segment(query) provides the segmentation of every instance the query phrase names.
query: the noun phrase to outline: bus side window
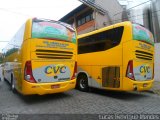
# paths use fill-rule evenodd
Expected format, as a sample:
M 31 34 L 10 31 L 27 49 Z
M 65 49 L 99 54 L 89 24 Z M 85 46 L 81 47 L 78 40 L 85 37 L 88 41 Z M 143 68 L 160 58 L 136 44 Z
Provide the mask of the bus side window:
M 124 27 L 118 27 L 113 29 L 108 30 L 98 33 L 92 35 L 79 39 L 78 53 L 80 54 L 87 53 L 102 51 L 104 51 L 114 47 L 118 45 L 121 41 L 122 36 Z
M 105 41 L 105 46 L 104 50 L 106 50 L 112 48 L 112 42 L 113 44 L 112 40 L 108 39 Z

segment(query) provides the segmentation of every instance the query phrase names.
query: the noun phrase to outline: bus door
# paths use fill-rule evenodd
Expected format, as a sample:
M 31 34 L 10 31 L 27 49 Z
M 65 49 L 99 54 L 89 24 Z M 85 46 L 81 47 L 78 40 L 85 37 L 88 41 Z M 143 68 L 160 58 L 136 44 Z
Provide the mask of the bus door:
M 120 88 L 120 67 L 116 66 L 106 66 L 105 68 L 105 65 L 102 69 L 102 87 L 109 88 Z
M 91 80 L 92 78 L 91 82 L 91 86 L 97 88 L 105 88 L 103 89 L 110 88 L 120 88 L 120 67 L 114 66 L 92 66 L 92 75 Z

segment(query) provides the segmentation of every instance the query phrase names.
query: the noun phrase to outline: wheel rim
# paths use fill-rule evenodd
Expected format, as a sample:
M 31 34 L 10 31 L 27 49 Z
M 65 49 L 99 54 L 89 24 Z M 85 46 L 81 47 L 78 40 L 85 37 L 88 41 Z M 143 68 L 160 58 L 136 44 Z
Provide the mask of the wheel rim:
M 87 85 L 86 80 L 82 79 L 81 79 L 80 82 L 80 86 L 82 89 L 86 88 L 86 83 Z

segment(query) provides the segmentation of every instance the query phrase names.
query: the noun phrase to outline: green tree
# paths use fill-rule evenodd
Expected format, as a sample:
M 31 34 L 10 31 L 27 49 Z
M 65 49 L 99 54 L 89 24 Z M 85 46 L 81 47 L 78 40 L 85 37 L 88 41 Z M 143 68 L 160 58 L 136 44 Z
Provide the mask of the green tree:
M 0 58 L 0 65 L 3 61 L 3 59 L 1 55 Z

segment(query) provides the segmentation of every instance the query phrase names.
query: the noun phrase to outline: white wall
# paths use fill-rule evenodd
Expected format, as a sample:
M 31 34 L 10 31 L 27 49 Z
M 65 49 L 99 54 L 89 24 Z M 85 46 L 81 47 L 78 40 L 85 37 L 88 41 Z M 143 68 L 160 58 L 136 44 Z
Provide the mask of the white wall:
M 154 76 L 155 80 L 156 81 L 160 81 L 160 43 L 155 43 L 155 66 L 154 64 L 155 68 L 155 72 L 154 70 L 155 74 L 155 78 Z
M 109 12 L 110 19 L 111 19 L 113 23 L 117 23 L 122 21 L 121 18 L 122 20 L 122 16 L 123 8 L 122 7 L 117 0 L 96 0 L 96 2 L 95 0 L 96 4 L 100 5 L 100 6 Z

